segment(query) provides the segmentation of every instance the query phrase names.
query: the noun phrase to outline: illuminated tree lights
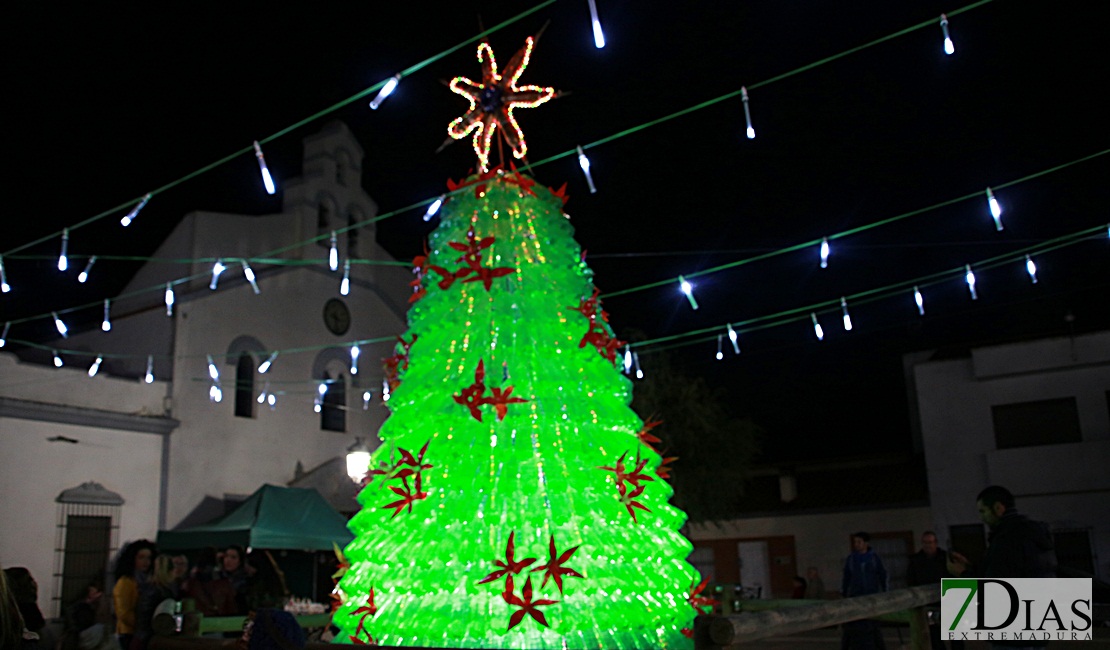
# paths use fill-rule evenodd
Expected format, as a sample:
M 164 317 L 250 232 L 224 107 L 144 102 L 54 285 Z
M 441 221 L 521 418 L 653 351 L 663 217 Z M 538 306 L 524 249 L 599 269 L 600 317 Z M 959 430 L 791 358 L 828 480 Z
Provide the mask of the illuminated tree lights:
M 520 175 L 479 175 L 463 181 L 479 191 L 457 193 L 440 208 L 441 225 L 432 233 L 421 279 L 423 292 L 409 313 L 409 329 L 386 364 L 392 414 L 379 432 L 384 443 L 373 453 L 359 501 L 363 509 L 350 523 L 356 538 L 344 552 L 350 565 L 336 588 L 343 601 L 335 618 L 343 642 L 433 647 L 538 648 L 688 648 L 695 609 L 689 598 L 698 574 L 685 560 L 692 547 L 678 532 L 686 516 L 667 502 L 672 492 L 659 470 L 661 456 L 639 435 L 644 423 L 630 410 L 631 381 L 620 373 L 617 351 L 622 345 L 612 334 L 559 196 Z

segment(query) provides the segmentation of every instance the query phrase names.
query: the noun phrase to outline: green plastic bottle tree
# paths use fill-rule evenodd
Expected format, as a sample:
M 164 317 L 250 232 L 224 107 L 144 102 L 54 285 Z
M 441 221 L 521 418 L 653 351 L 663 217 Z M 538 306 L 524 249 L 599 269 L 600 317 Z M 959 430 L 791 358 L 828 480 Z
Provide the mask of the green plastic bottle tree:
M 508 648 L 690 648 L 696 608 L 708 605 L 696 572 L 685 560 L 692 546 L 679 532 L 686 516 L 667 502 L 672 493 L 650 430 L 630 409 L 631 383 L 619 370 L 620 351 L 564 210 L 565 190 L 552 191 L 516 170 L 487 169 L 491 132 L 515 131 L 505 139 L 520 158 L 526 147 L 510 109 L 542 103 L 554 90 L 516 85 L 533 48 L 531 38 L 500 75 L 488 44 L 479 46 L 483 83 L 456 78 L 451 88 L 468 90 L 472 108 L 450 128 L 464 136 L 474 131 L 481 172 L 450 186 L 426 255 L 418 259 L 409 327 L 386 363 L 391 409 L 358 499 L 363 509 L 349 523 L 357 538 L 345 549 L 345 570 L 337 586 L 339 642 L 405 646 Z

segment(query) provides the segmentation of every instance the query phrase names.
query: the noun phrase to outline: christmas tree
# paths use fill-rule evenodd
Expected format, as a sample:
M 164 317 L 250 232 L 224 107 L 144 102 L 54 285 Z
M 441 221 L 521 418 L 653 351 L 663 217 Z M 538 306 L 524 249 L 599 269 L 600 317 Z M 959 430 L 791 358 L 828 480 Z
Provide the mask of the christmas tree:
M 434 647 L 536 648 L 602 648 L 689 647 L 695 608 L 705 605 L 695 571 L 685 560 L 692 546 L 678 531 L 686 516 L 667 502 L 672 493 L 649 429 L 630 409 L 631 383 L 618 369 L 619 349 L 566 214 L 564 190 L 552 191 L 517 170 L 486 169 L 492 135 L 498 129 L 519 159 L 527 148 L 511 109 L 537 105 L 554 95 L 554 90 L 515 85 L 531 54 L 532 38 L 499 75 L 489 45 L 479 46 L 483 83 L 457 78 L 451 87 L 471 100 L 471 110 L 451 124 L 452 136 L 473 134 L 482 172 L 449 186 L 453 193 L 440 209 L 441 224 L 430 236 L 428 254 L 418 259 L 409 327 L 386 365 L 392 414 L 384 424 L 359 501 L 362 509 L 349 524 L 357 538 L 346 548 L 336 616 L 341 642 Z

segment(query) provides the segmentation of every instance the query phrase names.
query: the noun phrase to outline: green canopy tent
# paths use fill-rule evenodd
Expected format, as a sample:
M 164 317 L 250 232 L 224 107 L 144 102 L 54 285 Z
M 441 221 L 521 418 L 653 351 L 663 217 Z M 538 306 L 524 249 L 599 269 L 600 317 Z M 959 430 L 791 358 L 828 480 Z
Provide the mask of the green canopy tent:
M 261 487 L 233 511 L 212 522 L 183 529 L 159 531 L 156 542 L 160 550 L 183 550 L 234 545 L 263 549 L 332 550 L 334 544 L 343 549 L 353 538 L 344 520 L 315 489 L 281 487 L 266 484 Z

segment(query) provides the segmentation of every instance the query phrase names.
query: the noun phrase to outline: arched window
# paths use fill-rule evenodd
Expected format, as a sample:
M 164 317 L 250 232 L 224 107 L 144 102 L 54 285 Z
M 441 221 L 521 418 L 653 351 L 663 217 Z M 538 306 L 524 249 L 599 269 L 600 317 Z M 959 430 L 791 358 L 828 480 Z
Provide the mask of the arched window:
M 321 429 L 327 431 L 346 432 L 346 412 L 347 408 L 346 395 L 346 380 L 344 374 L 339 372 L 333 380 L 329 372 L 325 372 L 322 378 L 327 384 L 327 390 L 323 397 L 321 413 Z
M 255 363 L 252 355 L 242 351 L 239 356 L 236 367 L 235 400 L 235 417 L 254 418 L 254 383 Z
M 56 497 L 57 509 L 55 552 L 55 568 L 52 610 L 61 615 L 63 607 L 84 593 L 89 580 L 105 573 L 109 567 L 110 558 L 119 547 L 119 530 L 121 510 L 124 500 L 120 495 L 95 482 L 88 482 L 76 487 L 65 490 Z
M 339 185 L 347 185 L 349 173 L 351 167 L 349 154 L 343 150 L 338 150 L 335 157 L 336 163 L 336 183 Z

